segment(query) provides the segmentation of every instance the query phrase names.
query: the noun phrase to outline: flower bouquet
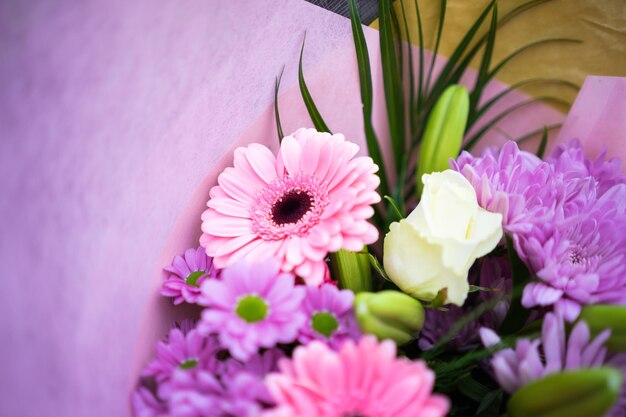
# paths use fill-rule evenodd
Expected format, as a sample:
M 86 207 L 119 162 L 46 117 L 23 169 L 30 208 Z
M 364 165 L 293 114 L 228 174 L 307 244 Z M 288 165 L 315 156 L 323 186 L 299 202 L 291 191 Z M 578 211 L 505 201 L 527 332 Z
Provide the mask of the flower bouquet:
M 468 31 L 449 60 L 439 68 L 425 55 L 421 35 L 417 50 L 400 38 L 410 38 L 403 2 L 380 1 L 380 51 L 388 133 L 376 132 L 372 121 L 373 93 L 369 53 L 355 1 L 349 1 L 363 112 L 363 124 L 368 156 L 359 155 L 359 146 L 328 126 L 307 86 L 303 71 L 304 41 L 300 57 L 299 88 L 314 127 L 282 132 L 279 99 L 280 76 L 275 83 L 276 152 L 258 142 L 235 149 L 230 166 L 218 175 L 202 217 L 199 245 L 173 257 L 162 286 L 162 295 L 192 307 L 188 319 L 175 323 L 142 373 L 131 400 L 136 416 L 388 417 L 485 416 L 623 416 L 626 412 L 626 388 L 622 380 L 626 365 L 626 179 L 619 160 L 602 154 L 593 160 L 586 157 L 581 143 L 573 138 L 546 154 L 549 127 L 539 126 L 525 137 L 477 152 L 473 148 L 496 123 L 521 105 L 505 108 L 490 121 L 485 118 L 515 86 L 485 100 L 485 87 L 514 55 L 495 65 L 491 62 L 498 27 L 541 2 L 531 1 L 499 18 L 496 1 L 491 2 Z M 472 60 L 479 57 L 480 67 L 469 89 L 462 82 Z M 541 134 L 536 151 L 521 150 L 518 144 Z M 490 27 L 482 37 L 477 32 L 484 23 Z M 444 0 L 438 36 L 446 13 Z

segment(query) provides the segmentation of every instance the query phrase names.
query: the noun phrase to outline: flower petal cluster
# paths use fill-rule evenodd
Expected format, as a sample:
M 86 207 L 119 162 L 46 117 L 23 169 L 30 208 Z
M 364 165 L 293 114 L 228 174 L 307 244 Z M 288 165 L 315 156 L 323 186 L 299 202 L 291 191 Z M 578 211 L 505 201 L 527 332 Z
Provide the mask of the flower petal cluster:
M 447 289 L 447 302 L 462 306 L 469 290 L 468 271 L 477 258 L 485 255 L 495 248 L 502 236 L 502 216 L 498 213 L 492 213 L 478 206 L 475 189 L 461 174 L 451 170 L 442 172 L 423 176 L 424 188 L 420 202 L 416 208 L 407 218 L 392 224 L 384 242 L 384 262 L 385 270 L 391 279 L 405 292 L 418 298 L 428 300 L 433 300 L 441 289 Z
M 192 303 L 196 303 L 201 292 L 200 287 L 205 280 L 217 278 L 217 271 L 213 264 L 212 259 L 206 255 L 204 248 L 200 247 L 188 249 L 182 255 L 175 256 L 171 264 L 163 269 L 170 274 L 162 284 L 161 294 L 168 297 L 173 297 L 173 301 L 175 305 L 181 304 L 183 302 Z
M 566 338 L 565 327 L 563 319 L 554 313 L 548 313 L 544 319 L 541 338 L 533 340 L 525 339 L 519 339 L 514 349 L 504 349 L 495 353 L 491 363 L 497 381 L 505 391 L 512 393 L 528 383 L 539 379 L 549 374 L 566 370 L 597 367 L 603 365 L 606 359 L 606 349 L 604 345 L 611 331 L 605 331 L 592 339 L 587 324 L 582 321 L 576 324 L 568 338 Z M 493 330 L 484 328 L 480 331 L 483 344 L 490 346 L 500 343 L 500 339 Z
M 478 195 L 479 204 L 485 209 L 503 214 L 503 227 L 514 241 L 517 252 L 537 279 L 525 288 L 523 298 L 524 307 L 550 307 L 571 322 L 580 314 L 581 304 L 601 303 L 626 304 L 626 233 L 626 176 L 620 172 L 621 164 L 618 159 L 605 160 L 604 153 L 594 160 L 585 159 L 579 141 L 559 146 L 545 162 L 526 152 L 520 151 L 515 143 L 509 142 L 498 152 L 490 151 L 477 159 L 465 152 L 451 165 L 471 182 Z
M 356 157 L 359 148 L 339 134 L 320 133 L 312 129 L 300 129 L 283 139 L 277 157 L 265 146 L 254 144 L 234 150 L 234 167 L 226 168 L 218 178 L 218 185 L 211 189 L 207 209 L 202 216 L 202 235 L 200 242 L 217 267 L 223 268 L 244 257 L 250 262 L 272 255 L 283 272 L 293 272 L 312 285 L 321 285 L 326 271 L 324 259 L 329 252 L 334 252 L 342 248 L 355 251 L 361 250 L 364 245 L 374 243 L 378 237 L 378 230 L 366 220 L 374 214 L 372 205 L 381 200 L 376 191 L 380 181 L 375 174 L 378 168 L 369 157 Z
M 320 340 L 337 349 L 345 340 L 358 340 L 360 333 L 355 318 L 353 309 L 354 293 L 349 290 L 341 290 L 331 284 L 324 284 L 320 287 L 306 286 L 306 295 L 302 304 L 302 310 L 306 316 L 306 320 L 300 330 L 298 338 L 300 343 L 306 344 L 314 340 Z
M 270 349 L 253 355 L 245 362 L 225 356 L 223 349 L 213 337 L 203 337 L 187 323 L 180 329 L 176 328 L 157 346 L 157 357 L 147 366 L 141 383 L 131 397 L 131 401 L 136 417 L 226 417 L 230 416 L 251 417 L 258 417 L 263 409 L 273 405 L 273 400 L 264 382 L 264 378 L 267 373 L 277 370 L 277 361 L 285 355 L 280 350 Z
M 201 320 L 198 325 L 198 330 L 203 334 L 217 334 L 220 342 L 235 358 L 244 361 L 250 358 L 261 348 L 270 348 L 279 343 L 290 343 L 296 340 L 298 333 L 306 318 L 300 307 L 305 294 L 305 287 L 296 285 L 293 275 L 281 272 L 277 263 L 273 259 L 269 258 L 263 261 L 252 264 L 245 261 L 240 261 L 222 271 L 221 280 L 211 280 L 204 283 L 202 289 L 203 294 L 200 303 L 208 307 L 203 311 Z
M 396 358 L 396 346 L 390 340 L 379 342 L 372 336 L 365 336 L 357 343 L 348 340 L 337 352 L 318 341 L 296 348 L 292 359 L 284 359 L 279 362 L 279 373 L 270 374 L 267 378 L 267 385 L 277 404 L 275 408 L 263 412 L 263 417 L 326 417 L 349 416 L 402 417 L 437 417 L 446 415 L 450 405 L 445 397 L 432 393 L 435 375 L 423 362 Z

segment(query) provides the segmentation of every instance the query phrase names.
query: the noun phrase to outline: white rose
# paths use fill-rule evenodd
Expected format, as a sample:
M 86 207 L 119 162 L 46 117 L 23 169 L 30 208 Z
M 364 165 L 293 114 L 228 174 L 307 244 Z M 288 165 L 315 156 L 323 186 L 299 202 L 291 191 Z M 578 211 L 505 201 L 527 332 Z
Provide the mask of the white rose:
M 440 290 L 447 288 L 447 302 L 461 306 L 465 300 L 469 289 L 467 278 L 469 269 L 476 259 L 491 252 L 502 238 L 502 214 L 489 212 L 478 206 L 475 190 L 465 177 L 456 171 L 447 170 L 439 173 L 427 174 L 422 177 L 424 187 L 420 203 L 406 219 L 391 224 L 390 229 L 384 240 L 384 265 L 386 272 L 396 285 L 406 293 L 420 299 L 432 301 Z

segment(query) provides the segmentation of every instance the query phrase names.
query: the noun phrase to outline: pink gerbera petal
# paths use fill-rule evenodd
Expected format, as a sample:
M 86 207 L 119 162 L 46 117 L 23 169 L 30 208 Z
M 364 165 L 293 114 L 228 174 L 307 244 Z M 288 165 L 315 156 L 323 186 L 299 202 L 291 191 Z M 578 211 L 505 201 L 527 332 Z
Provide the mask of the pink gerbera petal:
M 365 221 L 374 214 L 371 205 L 381 201 L 376 189 L 380 181 L 375 173 L 378 168 L 369 157 L 355 157 L 359 147 L 338 134 L 319 133 L 313 129 L 301 129 L 284 138 L 276 158 L 268 148 L 255 144 L 235 150 L 234 166 L 224 170 L 218 179 L 218 185 L 211 190 L 207 209 L 202 216 L 202 236 L 200 241 L 209 256 L 214 257 L 218 267 L 225 267 L 242 258 L 243 253 L 255 259 L 272 255 L 284 272 L 295 271 L 310 285 L 322 283 L 326 269 L 323 261 L 326 254 L 340 249 L 357 250 L 378 240 L 378 232 Z

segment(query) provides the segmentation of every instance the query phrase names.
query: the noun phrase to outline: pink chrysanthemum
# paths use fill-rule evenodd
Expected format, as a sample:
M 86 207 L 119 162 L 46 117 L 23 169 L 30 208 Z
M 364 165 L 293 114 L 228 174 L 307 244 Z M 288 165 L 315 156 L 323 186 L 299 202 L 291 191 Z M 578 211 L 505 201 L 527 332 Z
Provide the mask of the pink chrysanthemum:
M 218 185 L 211 189 L 208 209 L 202 215 L 202 235 L 200 242 L 220 269 L 244 257 L 250 261 L 272 255 L 279 263 L 282 271 L 293 271 L 311 285 L 319 285 L 323 280 L 325 270 L 324 259 L 329 252 L 334 252 L 342 248 L 355 251 L 378 239 L 378 230 L 366 220 L 374 214 L 372 205 L 380 201 L 380 196 L 375 191 L 380 181 L 375 174 L 378 168 L 369 157 L 354 157 L 359 149 L 356 144 L 349 142 L 340 134 L 319 133 L 313 129 L 300 129 L 292 135 L 284 138 L 277 157 L 267 148 L 258 144 L 238 148 L 234 154 L 234 167 L 226 168 L 219 176 Z
M 437 417 L 446 415 L 449 407 L 447 398 L 432 393 L 435 376 L 422 361 L 412 361 L 396 358 L 396 345 L 390 341 L 379 342 L 372 336 L 362 337 L 358 344 L 348 341 L 343 344 L 339 352 L 332 351 L 327 345 L 316 341 L 296 349 L 292 360 L 284 359 L 279 362 L 280 373 L 270 374 L 266 379 L 270 391 L 278 406 L 264 413 L 262 417 L 332 417 L 355 416 L 378 417 Z
M 148 365 L 142 375 L 154 377 L 159 382 L 170 379 L 176 369 L 181 369 L 185 370 L 198 367 L 207 370 L 215 370 L 217 362 L 215 354 L 221 349 L 214 338 L 200 335 L 197 330 L 193 329 L 193 323 L 189 320 L 184 320 L 180 327 L 173 327 L 166 338 L 157 344 L 156 349 L 156 356 Z
M 304 286 L 295 286 L 293 274 L 280 273 L 278 264 L 272 258 L 252 264 L 240 260 L 222 271 L 221 280 L 208 280 L 203 285 L 200 303 L 209 307 L 203 311 L 202 318 L 197 327 L 203 334 L 218 334 L 220 343 L 237 359 L 245 361 L 257 352 L 260 347 L 270 348 L 279 343 L 290 343 L 295 340 L 306 317 L 300 308 L 304 293 Z
M 196 303 L 200 293 L 200 285 L 207 279 L 216 277 L 217 272 L 213 265 L 212 259 L 207 256 L 203 247 L 195 249 L 187 249 L 183 255 L 175 256 L 171 265 L 163 269 L 171 274 L 168 277 L 163 283 L 161 294 L 169 297 L 173 297 L 174 304 L 179 304 L 184 301 L 190 303 Z
M 358 339 L 360 332 L 356 323 L 353 309 L 354 293 L 349 290 L 342 290 L 331 284 L 324 284 L 319 287 L 310 286 L 306 287 L 306 296 L 302 304 L 302 308 L 307 317 L 307 321 L 301 328 L 298 340 L 304 344 L 316 339 L 324 341 L 334 348 L 338 348 L 347 339 Z

